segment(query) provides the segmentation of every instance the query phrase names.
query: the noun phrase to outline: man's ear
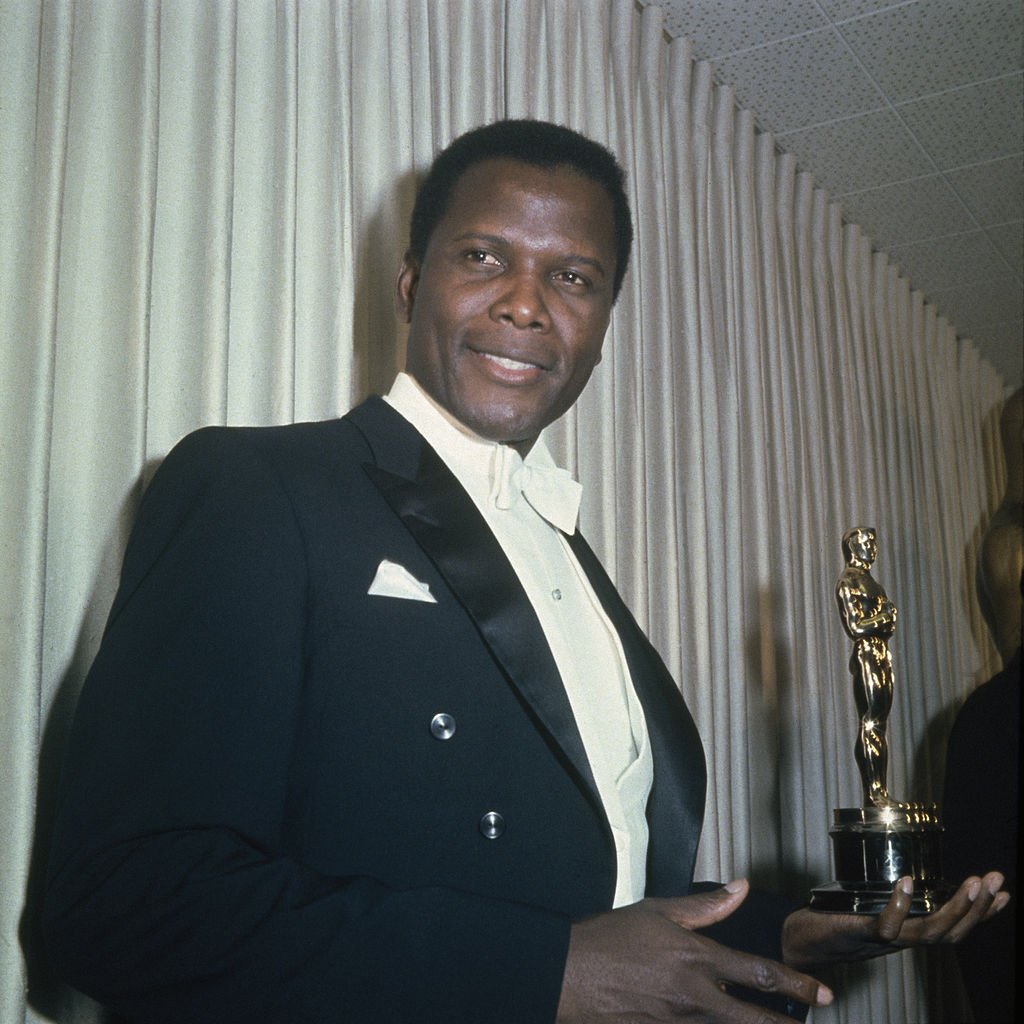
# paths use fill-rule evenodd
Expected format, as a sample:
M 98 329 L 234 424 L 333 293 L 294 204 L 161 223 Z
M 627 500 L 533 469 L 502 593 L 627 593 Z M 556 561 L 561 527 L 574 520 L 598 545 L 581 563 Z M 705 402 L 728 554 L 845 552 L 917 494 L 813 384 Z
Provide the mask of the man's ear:
M 416 291 L 420 274 L 420 262 L 407 250 L 400 266 L 396 284 L 395 301 L 395 309 L 396 315 L 402 322 L 407 324 L 411 322 L 412 313 Z

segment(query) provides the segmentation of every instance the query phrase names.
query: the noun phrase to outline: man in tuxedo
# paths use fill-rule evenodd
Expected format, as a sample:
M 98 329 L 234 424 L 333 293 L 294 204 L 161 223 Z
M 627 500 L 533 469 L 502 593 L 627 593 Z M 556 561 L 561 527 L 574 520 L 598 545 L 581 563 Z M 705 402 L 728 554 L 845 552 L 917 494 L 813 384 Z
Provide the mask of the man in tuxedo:
M 69 981 L 138 1021 L 392 1022 L 783 1021 L 785 1011 L 831 1000 L 829 991 L 799 969 L 840 956 L 854 958 L 958 935 L 1005 903 L 998 876 L 974 877 L 940 913 L 912 922 L 904 885 L 879 919 L 821 915 L 748 894 L 745 881 L 692 892 L 692 874 L 704 803 L 705 769 L 700 740 L 678 690 L 575 527 L 580 487 L 555 466 L 539 434 L 574 403 L 595 367 L 629 255 L 632 231 L 620 170 L 608 151 L 577 134 L 542 122 L 502 122 L 462 136 L 438 157 L 419 191 L 395 304 L 409 328 L 407 369 L 384 399 L 372 398 L 339 421 L 266 429 L 208 428 L 186 438 L 166 459 L 143 500 L 102 646 L 84 687 L 69 747 L 44 918 L 51 953 Z

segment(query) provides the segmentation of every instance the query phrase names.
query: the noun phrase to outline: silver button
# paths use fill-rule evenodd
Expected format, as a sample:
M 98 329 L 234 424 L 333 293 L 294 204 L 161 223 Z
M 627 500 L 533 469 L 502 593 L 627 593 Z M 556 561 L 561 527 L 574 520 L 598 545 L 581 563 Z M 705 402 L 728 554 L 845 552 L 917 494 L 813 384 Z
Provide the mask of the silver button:
M 489 811 L 483 815 L 480 820 L 479 827 L 483 836 L 489 839 L 497 839 L 505 832 L 505 822 L 503 816 L 499 813 L 495 811 Z
M 551 593 L 552 599 L 559 602 L 562 598 L 562 594 L 560 590 L 556 588 Z
M 434 715 L 430 723 L 430 732 L 434 738 L 442 741 L 451 739 L 454 735 L 456 730 L 456 722 L 454 717 L 447 713 L 442 712 Z

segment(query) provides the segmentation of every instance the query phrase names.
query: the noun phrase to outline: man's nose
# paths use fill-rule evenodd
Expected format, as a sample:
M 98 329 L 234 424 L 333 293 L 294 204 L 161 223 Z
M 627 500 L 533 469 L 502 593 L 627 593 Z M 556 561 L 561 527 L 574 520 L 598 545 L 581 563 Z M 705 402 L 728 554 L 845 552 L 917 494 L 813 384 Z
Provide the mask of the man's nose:
M 543 284 L 534 273 L 525 270 L 518 273 L 507 275 L 504 280 L 505 286 L 501 293 L 492 306 L 491 315 L 496 322 L 512 325 L 520 329 L 546 330 L 551 322 L 544 298 Z

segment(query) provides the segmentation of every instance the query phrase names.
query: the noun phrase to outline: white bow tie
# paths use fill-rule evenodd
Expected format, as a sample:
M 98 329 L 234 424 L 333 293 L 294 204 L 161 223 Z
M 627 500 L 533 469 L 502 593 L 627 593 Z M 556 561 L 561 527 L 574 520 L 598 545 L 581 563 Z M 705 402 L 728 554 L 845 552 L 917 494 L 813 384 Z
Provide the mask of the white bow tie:
M 564 468 L 525 464 L 515 451 L 505 446 L 499 446 L 494 461 L 492 483 L 492 492 L 496 506 L 500 509 L 510 509 L 514 492 L 519 490 L 533 509 L 547 521 L 567 535 L 571 535 L 575 532 L 582 490 L 581 486 Z

